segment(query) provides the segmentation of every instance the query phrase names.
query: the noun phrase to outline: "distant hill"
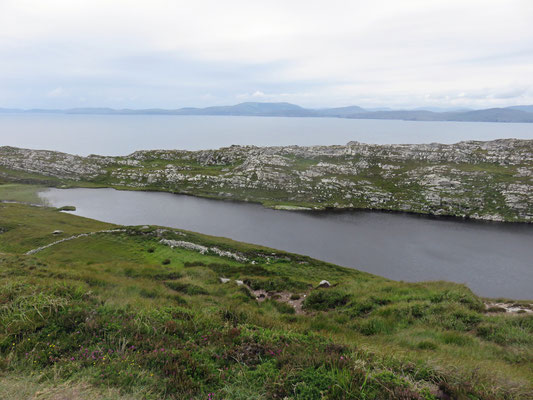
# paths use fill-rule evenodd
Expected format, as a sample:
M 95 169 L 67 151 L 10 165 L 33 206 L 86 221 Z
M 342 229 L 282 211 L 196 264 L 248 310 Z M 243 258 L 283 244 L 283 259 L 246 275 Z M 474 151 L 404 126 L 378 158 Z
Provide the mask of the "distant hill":
M 315 110 L 320 116 L 341 117 L 346 117 L 358 113 L 363 113 L 369 111 L 357 106 L 348 106 L 346 107 L 333 108 L 319 109 Z
M 306 109 L 294 104 L 283 102 L 277 103 L 246 102 L 231 106 L 218 106 L 203 108 L 184 108 L 176 110 L 171 114 L 182 115 L 223 115 L 246 116 L 317 116 L 315 110 Z
M 429 111 L 441 113 L 444 112 L 461 112 L 472 111 L 472 109 L 464 107 L 418 107 L 413 109 L 413 111 Z
M 394 110 L 390 111 L 380 111 L 368 112 L 353 114 L 346 118 L 363 119 L 373 119 L 400 120 L 423 121 L 430 121 L 441 120 L 441 113 L 437 113 L 429 111 L 421 110 Z
M 63 110 L 39 109 L 24 110 L 10 109 L 0 109 L 0 113 L 34 113 L 120 115 L 134 115 L 138 114 L 153 115 L 213 115 L 291 117 L 328 117 L 362 119 L 375 119 L 421 121 L 449 121 L 510 122 L 533 123 L 533 106 L 515 106 L 504 108 L 495 108 L 480 110 L 432 108 L 428 109 L 422 108 L 411 110 L 393 110 L 385 108 L 377 109 L 365 109 L 358 106 L 351 106 L 332 108 L 314 109 L 304 108 L 294 104 L 284 102 L 274 103 L 246 102 L 230 106 L 215 106 L 204 108 L 197 108 L 189 107 L 177 109 L 122 109 L 100 108 L 75 108 Z
M 493 108 L 491 109 L 479 110 L 460 112 L 436 112 L 421 110 L 378 111 L 374 112 L 359 113 L 348 116 L 348 118 L 361 119 L 389 119 L 416 121 L 452 121 L 475 122 L 512 122 L 533 123 L 533 113 L 506 108 Z
M 533 105 L 517 105 L 519 106 L 515 106 L 507 107 L 507 109 L 517 110 L 527 112 L 533 112 Z
M 389 107 L 376 107 L 372 108 L 365 108 L 365 111 L 369 112 L 378 111 L 393 111 L 393 109 Z
M 533 122 L 533 114 L 521 110 L 505 108 L 491 108 L 493 109 L 478 110 L 459 113 L 445 113 L 448 119 L 446 120 L 461 121 L 474 121 L 497 122 L 526 122 L 530 123 Z

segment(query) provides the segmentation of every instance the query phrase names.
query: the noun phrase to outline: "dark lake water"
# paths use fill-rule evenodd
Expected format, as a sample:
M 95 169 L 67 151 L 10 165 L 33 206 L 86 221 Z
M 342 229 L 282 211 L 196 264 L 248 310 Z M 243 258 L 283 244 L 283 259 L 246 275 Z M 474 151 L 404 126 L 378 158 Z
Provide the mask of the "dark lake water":
M 490 297 L 506 297 L 518 299 L 533 299 L 533 225 L 474 222 L 432 218 L 402 214 L 371 212 L 294 212 L 273 210 L 252 204 L 211 200 L 167 193 L 120 191 L 109 189 L 50 189 L 40 194 L 53 206 L 73 205 L 77 207 L 75 214 L 113 223 L 130 225 L 153 224 L 185 229 L 289 251 L 398 280 L 412 281 L 443 280 L 465 283 L 479 295 Z
M 238 117 L 232 116 L 106 115 L 5 114 L 0 114 L 0 146 L 7 145 L 24 148 L 53 150 L 76 154 L 127 155 L 137 150 L 150 149 L 182 149 L 193 150 L 218 148 L 234 144 L 263 146 L 280 145 L 322 145 L 345 144 L 352 140 L 368 143 L 384 144 L 399 143 L 428 143 L 432 142 L 453 143 L 464 140 L 489 140 L 501 138 L 533 139 L 533 124 L 511 123 L 401 121 L 389 120 L 358 120 L 331 118 Z

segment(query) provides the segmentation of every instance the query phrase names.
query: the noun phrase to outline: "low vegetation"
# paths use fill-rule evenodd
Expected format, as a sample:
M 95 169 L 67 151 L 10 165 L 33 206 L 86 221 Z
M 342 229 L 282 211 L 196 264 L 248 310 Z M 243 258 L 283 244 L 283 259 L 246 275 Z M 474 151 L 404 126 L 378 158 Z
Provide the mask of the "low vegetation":
M 29 250 L 78 234 L 119 228 L 115 226 L 42 207 L 5 203 L 0 205 L 0 391 L 3 399 L 37 398 L 112 399 L 446 399 L 533 399 L 533 314 L 527 313 L 487 312 L 484 302 L 463 285 L 445 282 L 406 283 L 393 281 L 305 257 L 185 231 L 156 227 L 124 227 L 122 231 L 95 234 L 59 243 L 27 256 Z M 244 261 L 167 245 L 160 239 L 179 240 L 238 254 Z M 254 290 L 288 294 L 257 302 Z M 283 298 L 303 302 L 299 311 Z M 323 278 L 331 282 L 331 287 L 317 288 Z

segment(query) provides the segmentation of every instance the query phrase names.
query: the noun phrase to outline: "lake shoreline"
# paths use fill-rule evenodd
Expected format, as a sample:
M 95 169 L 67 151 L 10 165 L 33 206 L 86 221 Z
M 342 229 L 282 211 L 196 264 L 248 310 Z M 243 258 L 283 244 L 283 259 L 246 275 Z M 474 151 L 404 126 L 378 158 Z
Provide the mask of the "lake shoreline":
M 62 185 L 51 185 L 46 188 L 67 189 L 112 189 L 120 191 L 124 191 L 154 193 L 167 193 L 180 196 L 188 196 L 202 199 L 232 203 L 249 204 L 259 205 L 267 209 L 278 211 L 283 211 L 303 213 L 321 214 L 351 212 L 369 212 L 393 214 L 404 215 L 437 220 L 471 223 L 490 224 L 517 225 L 527 226 L 533 224 L 533 221 L 523 221 L 493 220 L 466 216 L 426 213 L 414 211 L 395 210 L 380 208 L 334 207 L 314 208 L 302 206 L 294 204 L 295 209 L 291 209 L 279 208 L 275 205 L 266 204 L 260 201 L 219 197 L 171 190 L 166 190 L 159 188 L 137 188 L 121 186 L 116 186 L 70 185 L 66 186 Z
M 314 210 L 310 211 L 302 210 L 277 210 L 280 211 L 288 211 L 304 213 L 309 212 L 314 214 L 321 213 L 325 215 L 332 214 L 340 214 L 348 212 L 367 212 L 399 214 L 403 214 L 424 219 L 428 219 L 457 222 L 462 221 L 469 223 L 492 224 L 499 224 L 499 222 L 489 221 L 472 220 L 448 216 L 435 216 L 397 211 L 383 210 Z M 523 298 L 515 298 L 496 296 L 497 297 L 483 296 L 479 295 L 489 307 L 493 303 L 500 307 L 511 307 L 515 304 L 519 310 L 523 303 L 529 304 L 533 299 Z M 59 211 L 75 214 L 76 208 L 72 210 L 64 210 L 44 204 L 32 203 L 22 201 L 8 200 L 0 200 L 0 204 L 17 204 L 34 207 L 49 207 L 57 209 Z M 223 201 L 233 203 L 251 203 L 246 201 L 227 199 L 220 199 Z M 38 194 L 52 188 L 61 189 L 53 187 L 47 187 L 39 189 L 36 193 Z M 200 197 L 195 195 L 175 193 L 170 193 L 176 195 L 181 196 Z M 365 271 L 365 272 L 378 277 L 389 279 L 383 276 L 374 274 Z M 131 191 L 131 189 L 121 189 L 109 188 L 120 191 Z M 446 282 L 461 284 L 459 282 L 443 280 Z M 105 188 L 83 188 L 84 189 L 107 189 Z M 264 248 L 276 251 L 280 251 L 269 247 Z M 505 224 L 512 224 L 523 225 L 523 223 L 512 223 Z M 155 191 L 139 191 L 142 192 L 151 193 Z M 343 267 L 358 270 L 352 267 L 343 266 Z M 511 311 L 511 313 L 516 313 L 516 311 Z M 208 200 L 217 200 L 211 199 L 205 198 Z M 321 260 L 327 263 L 327 260 Z M 403 280 L 398 281 L 403 283 Z M 77 187 L 80 189 L 83 187 Z
M 300 211 L 283 213 L 249 202 L 231 200 L 217 201 L 196 196 L 150 191 L 101 188 L 97 192 L 88 188 L 66 189 L 53 188 L 43 196 L 54 206 L 73 205 L 78 209 L 74 214 L 107 222 L 126 225 L 164 225 L 247 242 L 300 254 L 396 280 L 412 281 L 447 280 L 466 283 L 479 295 L 491 298 L 528 298 L 532 296 L 527 282 L 533 281 L 527 260 L 532 255 L 527 243 L 533 236 L 529 225 L 518 223 L 501 224 L 492 222 L 377 210 L 342 210 Z

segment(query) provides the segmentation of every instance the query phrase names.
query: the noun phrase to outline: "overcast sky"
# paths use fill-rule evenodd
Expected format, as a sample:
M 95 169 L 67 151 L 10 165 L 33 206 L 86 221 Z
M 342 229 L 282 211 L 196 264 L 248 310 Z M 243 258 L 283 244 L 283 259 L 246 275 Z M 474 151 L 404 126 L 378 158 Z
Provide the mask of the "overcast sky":
M 155 107 L 170 108 L 230 104 L 246 101 L 287 101 L 310 107 L 353 105 L 404 107 L 435 106 L 479 108 L 533 103 L 533 0 L 370 0 L 366 1 L 348 0 L 197 0 L 193 1 L 137 0 L 0 0 L 0 107 L 37 107 L 56 108 L 97 106 L 143 108 Z

